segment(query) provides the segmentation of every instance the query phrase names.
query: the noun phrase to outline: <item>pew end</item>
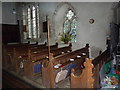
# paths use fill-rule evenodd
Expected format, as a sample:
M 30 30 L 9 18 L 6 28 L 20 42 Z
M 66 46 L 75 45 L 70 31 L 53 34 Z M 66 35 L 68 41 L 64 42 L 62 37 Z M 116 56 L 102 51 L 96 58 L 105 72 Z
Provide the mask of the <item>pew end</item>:
M 43 63 L 42 64 L 43 68 L 42 66 L 42 81 L 44 86 L 48 88 L 52 88 L 50 87 L 54 88 L 53 87 L 55 88 L 56 84 L 55 86 L 55 79 L 54 81 L 55 77 L 55 73 L 53 73 L 54 71 L 52 70 L 54 69 L 53 66 L 54 68 L 53 63 L 54 56 L 53 58 L 53 53 L 50 53 L 49 61 L 47 61 Z M 45 63 L 45 67 L 44 65 Z
M 58 42 L 57 42 L 55 44 L 58 48 Z
M 93 67 L 94 67 L 92 63 L 91 64 L 92 60 L 88 58 L 86 58 L 86 61 L 84 63 L 85 68 L 83 69 L 81 75 L 80 76 L 76 76 L 74 73 L 75 71 L 73 68 L 71 71 L 71 88 L 93 88 L 93 86 L 94 80 L 92 76 L 93 76 L 92 71 Z
M 87 42 L 86 47 L 89 48 L 89 43 L 88 44 Z
M 46 47 L 47 43 L 46 41 L 44 45 L 45 45 Z
M 71 73 L 71 88 L 100 88 L 100 77 L 99 73 L 101 68 L 103 64 L 103 63 L 107 61 L 109 57 L 108 50 L 106 50 L 102 53 L 100 50 L 100 55 L 93 60 L 91 60 L 87 58 L 86 57 L 86 61 L 84 63 L 85 68 L 83 70 L 81 75 L 79 76 L 75 76 L 74 72 L 76 71 L 72 70 Z
M 70 43 L 69 46 L 72 47 L 72 43 Z

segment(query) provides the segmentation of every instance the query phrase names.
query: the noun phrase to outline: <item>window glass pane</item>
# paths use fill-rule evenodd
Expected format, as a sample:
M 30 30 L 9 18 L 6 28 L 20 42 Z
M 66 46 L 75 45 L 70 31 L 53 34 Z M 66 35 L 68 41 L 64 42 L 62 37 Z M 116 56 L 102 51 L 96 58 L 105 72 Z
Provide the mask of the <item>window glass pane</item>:
M 25 10 L 24 8 L 23 11 L 22 15 L 25 16 L 26 15 Z
M 33 20 L 33 27 L 36 27 L 36 20 Z
M 71 35 L 72 39 L 71 42 L 76 42 L 76 20 L 74 19 L 71 24 Z
M 32 24 L 28 24 L 28 35 L 29 33 L 28 37 L 31 38 L 32 36 L 31 25 Z
M 27 18 L 29 22 L 31 18 L 31 16 L 30 7 L 29 9 L 28 7 Z
M 23 17 L 22 16 L 23 20 L 23 25 L 26 25 L 26 16 L 24 8 L 23 11 L 22 15 Z
M 26 25 L 26 20 L 24 18 L 23 23 L 23 25 Z
M 33 17 L 34 19 L 36 17 L 35 10 L 32 11 Z
M 29 7 L 28 10 L 28 15 L 29 15 L 31 11 Z
M 72 19 L 73 15 L 74 17 L 74 12 L 73 14 L 72 10 L 69 10 L 67 14 L 67 17 L 69 20 Z
M 28 19 L 27 23 L 28 21 L 28 37 L 31 38 L 32 38 L 32 34 L 31 23 L 31 11 L 29 7 L 28 10 L 28 15 L 27 13 L 28 16 L 27 21 Z
M 36 14 L 37 18 L 37 37 L 40 38 L 40 32 L 39 27 L 40 29 L 39 24 L 39 7 L 37 5 L 37 16 Z
M 33 5 L 32 10 L 35 10 L 35 6 L 34 7 Z
M 67 19 L 64 23 L 64 33 L 69 33 L 70 29 L 70 23 Z
M 37 34 L 36 36 L 36 27 L 33 27 L 33 38 L 36 38 Z
M 76 20 L 74 19 L 71 24 L 72 28 L 76 28 Z
M 24 39 L 27 39 L 27 33 L 25 32 L 23 32 L 24 36 Z
M 32 15 L 33 17 L 31 18 L 35 18 L 36 16 L 36 12 L 35 14 L 36 10 L 34 5 L 32 8 Z
M 32 8 L 32 21 L 33 33 L 33 38 L 36 38 L 37 34 L 36 36 L 37 33 L 36 32 L 36 10 L 34 6 Z

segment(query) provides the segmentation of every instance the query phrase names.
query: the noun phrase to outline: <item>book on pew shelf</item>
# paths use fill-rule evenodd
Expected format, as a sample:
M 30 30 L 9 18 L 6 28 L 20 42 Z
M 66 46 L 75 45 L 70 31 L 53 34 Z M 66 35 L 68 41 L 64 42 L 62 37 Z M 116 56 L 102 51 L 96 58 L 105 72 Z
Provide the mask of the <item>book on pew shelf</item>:
M 80 58 L 82 56 L 77 56 L 77 58 Z
M 74 59 L 70 59 L 70 61 L 74 61 Z

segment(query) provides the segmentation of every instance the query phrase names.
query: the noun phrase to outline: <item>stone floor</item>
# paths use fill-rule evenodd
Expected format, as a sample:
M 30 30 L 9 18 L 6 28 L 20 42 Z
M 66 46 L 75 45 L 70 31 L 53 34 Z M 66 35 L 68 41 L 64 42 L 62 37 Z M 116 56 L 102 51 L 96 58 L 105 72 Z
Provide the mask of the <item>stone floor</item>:
M 59 82 L 56 87 L 59 88 L 70 88 L 70 78 L 68 77 L 62 81 Z
M 23 76 L 19 74 L 9 70 L 5 70 L 12 74 L 24 81 L 27 82 L 32 85 L 36 87 L 37 88 L 47 88 L 43 86 L 42 82 L 41 75 L 38 75 L 33 78 L 35 79 L 30 79 L 25 76 Z M 70 77 L 67 77 L 67 78 L 61 81 L 56 84 L 56 88 L 70 88 Z M 81 73 L 82 72 L 78 73 L 75 75 L 80 75 Z M 118 85 L 118 88 L 120 88 L 120 85 Z M 120 84 L 120 83 L 119 82 L 119 84 Z
M 56 84 L 56 88 L 70 88 L 70 77 L 67 77 L 67 78 L 61 81 Z M 42 81 L 41 76 L 36 76 L 38 77 L 35 77 L 33 81 L 40 84 L 43 88 L 45 86 L 42 85 Z
M 61 81 L 56 84 L 56 88 L 70 88 L 70 78 L 68 76 L 67 78 Z M 40 84 L 43 88 L 44 86 L 42 84 L 42 82 L 41 77 L 39 77 L 33 80 L 33 81 Z
M 25 76 L 19 74 L 14 72 L 15 71 L 11 71 L 4 68 L 5 70 L 14 75 L 20 79 L 38 88 L 45 88 L 47 87 L 43 86 L 42 82 L 41 75 L 38 75 L 33 78 L 35 79 L 30 79 Z M 56 88 L 70 88 L 70 79 L 68 76 L 67 78 L 57 83 Z

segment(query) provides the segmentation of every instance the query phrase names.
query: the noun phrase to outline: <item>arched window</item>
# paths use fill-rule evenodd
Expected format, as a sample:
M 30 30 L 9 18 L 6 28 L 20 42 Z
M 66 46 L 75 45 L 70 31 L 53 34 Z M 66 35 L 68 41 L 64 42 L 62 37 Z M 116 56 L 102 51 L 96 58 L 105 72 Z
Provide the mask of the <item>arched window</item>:
M 39 6 L 37 5 L 33 5 L 31 6 L 30 6 L 26 8 L 23 9 L 23 29 L 24 39 L 30 38 L 31 39 L 38 39 L 40 35 L 39 24 Z
M 66 15 L 63 27 L 64 29 L 64 33 L 66 33 L 70 35 L 71 37 L 71 42 L 76 42 L 76 17 L 74 12 L 70 9 L 70 11 L 69 9 Z

